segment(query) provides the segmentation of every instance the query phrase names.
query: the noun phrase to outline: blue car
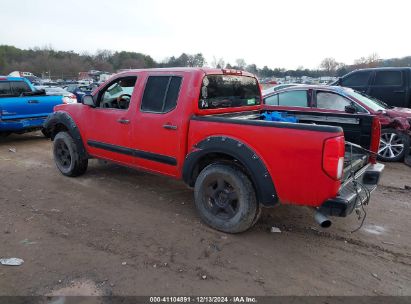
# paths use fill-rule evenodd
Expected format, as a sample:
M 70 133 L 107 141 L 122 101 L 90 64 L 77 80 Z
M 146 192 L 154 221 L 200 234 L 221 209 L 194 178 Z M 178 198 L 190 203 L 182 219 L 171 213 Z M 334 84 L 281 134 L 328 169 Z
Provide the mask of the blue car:
M 62 96 L 47 96 L 44 90 L 35 90 L 31 83 L 27 79 L 19 77 L 14 77 L 0 76 L 0 136 L 6 136 L 12 133 L 22 134 L 23 133 L 42 129 L 42 125 L 49 114 L 53 112 L 53 106 L 64 103 Z
M 64 87 L 64 89 L 71 93 L 73 93 L 76 97 L 78 102 L 81 103 L 81 101 L 84 95 L 91 94 L 93 88 L 89 86 L 85 85 L 73 84 L 71 84 L 66 87 Z

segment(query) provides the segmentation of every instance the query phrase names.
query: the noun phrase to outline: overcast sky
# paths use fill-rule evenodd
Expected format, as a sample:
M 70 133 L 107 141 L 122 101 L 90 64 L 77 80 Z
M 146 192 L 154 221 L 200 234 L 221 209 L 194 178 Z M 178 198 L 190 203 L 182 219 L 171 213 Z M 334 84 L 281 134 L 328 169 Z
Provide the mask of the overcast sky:
M 0 0 L 0 44 L 7 44 L 22 48 L 50 45 L 55 49 L 94 52 L 99 49 L 121 50 L 141 52 L 150 55 L 158 62 L 169 56 L 178 56 L 182 53 L 203 53 L 210 64 L 214 56 L 234 65 L 236 58 L 243 58 L 247 64 L 254 63 L 259 66 L 280 67 L 294 69 L 298 67 L 317 68 L 324 57 L 334 57 L 337 61 L 351 64 L 355 59 L 375 52 L 382 58 L 400 57 L 411 55 L 411 40 L 409 36 L 411 1 L 341 0 L 311 0 L 307 1 L 299 0 L 268 1 L 260 0 L 170 0 L 73 0 L 67 1 L 45 0 L 30 0 L 8 1 Z

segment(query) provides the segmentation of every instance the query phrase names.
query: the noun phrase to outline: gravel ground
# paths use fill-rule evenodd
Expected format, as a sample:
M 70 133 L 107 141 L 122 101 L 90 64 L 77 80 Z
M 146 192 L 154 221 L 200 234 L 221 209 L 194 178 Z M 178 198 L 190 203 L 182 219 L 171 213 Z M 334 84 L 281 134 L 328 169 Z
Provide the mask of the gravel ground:
M 265 210 L 259 223 L 248 232 L 237 235 L 229 235 L 212 230 L 200 222 L 193 205 L 193 192 L 181 182 L 92 160 L 85 176 L 77 178 L 66 178 L 57 171 L 51 156 L 51 143 L 36 133 L 0 139 L 0 257 L 18 257 L 24 259 L 24 264 L 18 267 L 0 266 L 0 295 L 47 295 L 72 294 L 95 295 L 319 295 L 411 295 L 411 190 L 406 190 L 403 186 L 411 186 L 411 168 L 403 164 L 387 164 L 382 184 L 373 194 L 364 227 L 356 233 L 351 233 L 360 223 L 354 215 L 347 218 L 335 218 L 332 228 L 324 230 L 315 225 L 312 213 L 308 208 L 285 206 Z M 282 233 L 270 233 L 271 226 L 279 227 Z

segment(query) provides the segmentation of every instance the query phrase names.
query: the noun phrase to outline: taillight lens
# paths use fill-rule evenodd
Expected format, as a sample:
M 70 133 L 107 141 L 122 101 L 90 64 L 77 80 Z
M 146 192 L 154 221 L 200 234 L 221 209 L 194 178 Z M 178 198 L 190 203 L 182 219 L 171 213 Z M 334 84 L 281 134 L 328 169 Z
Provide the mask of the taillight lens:
M 379 149 L 381 134 L 381 125 L 380 121 L 378 117 L 373 117 L 372 128 L 371 141 L 370 150 L 375 153 L 377 153 L 375 155 L 371 155 L 370 158 L 370 162 L 374 165 L 377 161 L 377 154 Z
M 335 180 L 341 180 L 342 176 L 344 164 L 345 144 L 344 136 L 337 136 L 339 137 L 330 138 L 325 140 L 323 148 L 323 162 L 322 164 L 324 172 L 330 177 Z

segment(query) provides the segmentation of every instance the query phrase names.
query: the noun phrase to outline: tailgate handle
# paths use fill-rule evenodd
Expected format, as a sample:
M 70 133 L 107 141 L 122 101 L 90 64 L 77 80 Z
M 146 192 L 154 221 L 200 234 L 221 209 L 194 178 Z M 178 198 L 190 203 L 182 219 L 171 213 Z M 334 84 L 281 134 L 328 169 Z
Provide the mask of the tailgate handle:
M 29 100 L 28 103 L 31 104 L 37 104 L 40 102 L 37 100 Z
M 117 122 L 123 124 L 129 124 L 130 122 L 130 120 L 126 119 L 121 118 L 123 119 L 118 119 Z
M 177 126 L 175 125 L 174 125 L 167 123 L 168 124 L 164 124 L 163 127 L 163 128 L 171 130 L 177 130 Z

